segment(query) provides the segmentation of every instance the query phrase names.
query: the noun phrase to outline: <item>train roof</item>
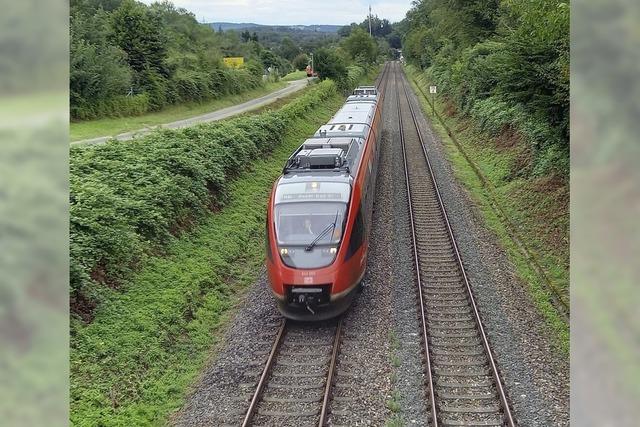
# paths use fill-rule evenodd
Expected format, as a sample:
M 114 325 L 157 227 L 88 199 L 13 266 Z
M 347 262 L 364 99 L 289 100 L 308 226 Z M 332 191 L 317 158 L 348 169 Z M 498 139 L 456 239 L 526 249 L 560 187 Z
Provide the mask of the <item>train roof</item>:
M 357 171 L 364 143 L 364 138 L 356 137 L 343 137 L 317 137 L 307 139 L 301 146 L 288 160 L 283 171 L 284 176 L 290 173 L 313 173 L 314 175 L 327 173 L 333 173 L 350 175 L 354 176 Z
M 353 95 L 370 95 L 377 96 L 378 92 L 377 87 L 373 86 L 359 86 L 353 91 Z
M 371 102 L 376 103 L 378 98 L 378 96 L 377 95 L 369 94 L 353 94 L 355 95 L 350 95 L 347 99 L 347 103 L 358 102 Z
M 313 136 L 316 137 L 366 137 L 374 118 L 377 104 L 369 101 L 363 101 L 359 102 L 351 102 L 347 103 L 330 119 L 328 123 L 320 127 Z
M 290 156 L 283 170 L 283 176 L 277 185 L 295 182 L 342 182 L 350 185 L 358 171 L 365 141 L 369 133 L 375 116 L 377 105 L 377 95 L 352 95 L 337 113 L 330 119 L 328 123 L 320 127 L 312 137 L 308 139 Z

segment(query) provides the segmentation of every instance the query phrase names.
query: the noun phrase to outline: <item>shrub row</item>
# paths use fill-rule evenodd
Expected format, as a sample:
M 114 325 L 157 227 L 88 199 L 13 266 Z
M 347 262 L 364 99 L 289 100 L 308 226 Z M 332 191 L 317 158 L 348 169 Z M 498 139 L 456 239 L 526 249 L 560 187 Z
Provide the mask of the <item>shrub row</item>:
M 88 120 L 103 117 L 114 117 L 135 116 L 144 114 L 150 110 L 149 95 L 146 93 L 130 96 L 119 96 L 104 100 L 100 100 L 91 104 L 87 103 L 78 105 L 71 105 L 70 112 L 72 118 L 78 120 Z
M 200 71 L 178 71 L 170 80 L 153 73 L 146 73 L 144 92 L 133 96 L 120 96 L 107 99 L 99 99 L 93 102 L 77 103 L 71 103 L 71 117 L 76 120 L 87 120 L 105 117 L 122 117 L 140 115 L 163 108 L 168 105 L 189 102 L 199 102 L 217 98 L 225 95 L 238 94 L 258 87 L 263 84 L 262 76 L 245 69 L 234 70 L 230 69 L 214 69 L 208 72 Z
M 563 143 L 560 129 L 552 126 L 542 117 L 536 117 L 519 104 L 512 105 L 496 97 L 490 97 L 475 102 L 468 112 L 469 116 L 474 119 L 480 129 L 494 136 L 498 135 L 507 128 L 515 129 L 533 149 L 534 156 L 532 173 L 536 176 L 543 175 L 553 170 L 560 172 L 565 175 L 569 172 L 569 158 L 566 147 Z
M 100 147 L 72 148 L 70 157 L 71 205 L 70 243 L 71 259 L 70 287 L 72 307 L 78 314 L 77 301 L 99 302 L 104 284 L 111 287 L 122 286 L 129 275 L 150 250 L 159 248 L 183 228 L 195 222 L 211 209 L 217 209 L 225 204 L 229 180 L 251 160 L 268 152 L 280 142 L 288 121 L 302 116 L 334 94 L 336 90 L 334 82 L 325 81 L 285 107 L 276 111 L 178 130 L 162 130 L 132 141 L 113 141 Z
M 469 117 L 477 124 L 480 129 L 492 136 L 497 136 L 507 129 L 515 130 L 532 149 L 534 155 L 531 173 L 537 177 L 554 171 L 564 176 L 568 176 L 569 166 L 568 146 L 563 135 L 563 129 L 559 126 L 553 126 L 544 115 L 535 113 L 520 103 L 509 102 L 500 95 L 489 95 L 489 87 L 494 84 L 490 77 L 486 77 L 484 84 L 477 83 L 483 78 L 477 77 L 473 85 L 470 76 L 462 76 L 462 70 L 466 68 L 456 66 L 446 73 L 440 74 L 433 68 L 423 72 L 429 81 L 434 81 L 440 86 L 439 92 L 446 93 L 446 97 L 456 106 L 462 115 Z M 477 73 L 478 76 L 484 73 Z

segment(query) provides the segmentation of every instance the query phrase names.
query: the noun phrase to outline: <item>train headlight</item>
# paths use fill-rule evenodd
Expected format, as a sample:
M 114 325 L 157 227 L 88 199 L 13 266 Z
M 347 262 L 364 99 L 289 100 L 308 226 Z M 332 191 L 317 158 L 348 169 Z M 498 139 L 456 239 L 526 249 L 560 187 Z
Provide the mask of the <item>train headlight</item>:
M 336 254 L 337 252 L 337 248 L 335 247 L 331 247 L 329 251 L 331 255 L 332 254 Z
M 281 248 L 280 251 L 281 256 L 285 256 L 288 255 L 288 251 L 289 252 L 287 248 Z

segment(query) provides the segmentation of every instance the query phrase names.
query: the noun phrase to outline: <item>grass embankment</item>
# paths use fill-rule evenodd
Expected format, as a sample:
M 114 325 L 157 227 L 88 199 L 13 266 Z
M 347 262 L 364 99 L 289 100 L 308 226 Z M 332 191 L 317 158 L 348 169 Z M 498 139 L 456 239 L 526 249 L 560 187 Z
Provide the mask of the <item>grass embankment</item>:
M 161 256 L 150 256 L 126 284 L 125 291 L 111 291 L 96 310 L 94 320 L 88 325 L 75 320 L 72 328 L 71 379 L 71 418 L 74 425 L 136 425 L 163 424 L 171 412 L 181 407 L 188 388 L 194 381 L 220 336 L 219 331 L 246 287 L 257 279 L 263 259 L 265 206 L 273 182 L 280 173 L 283 163 L 304 138 L 315 131 L 344 101 L 332 88 L 330 95 L 303 114 L 287 121 L 282 140 L 269 154 L 242 166 L 242 172 L 225 188 L 227 202 L 223 208 L 204 217 L 198 225 L 166 245 Z
M 429 82 L 426 76 L 409 66 L 406 71 L 425 112 L 431 119 L 432 126 L 442 141 L 457 177 L 467 189 L 476 203 L 486 224 L 497 236 L 517 270 L 518 274 L 528 286 L 536 305 L 543 314 L 554 333 L 558 347 L 567 354 L 569 349 L 569 324 L 561 313 L 559 299 L 568 302 L 569 284 L 569 183 L 567 179 L 554 174 L 538 176 L 525 172 L 531 159 L 531 152 L 516 132 L 506 131 L 494 138 L 484 133 L 468 118 L 456 114 L 454 107 L 440 96 L 435 99 L 435 108 L 440 118 L 453 133 L 454 141 L 438 118 L 433 117 L 431 101 L 424 96 L 428 91 Z
M 282 77 L 281 81 L 288 81 L 299 80 L 304 78 L 308 78 L 305 70 L 301 70 L 303 71 L 294 71 Z
M 138 116 L 107 118 L 86 121 L 72 122 L 70 126 L 70 141 L 76 141 L 105 136 L 114 136 L 124 132 L 133 131 L 148 127 L 156 126 L 211 112 L 248 101 L 265 95 L 287 86 L 285 81 L 267 83 L 262 87 L 250 90 L 241 94 L 226 96 L 201 103 L 193 102 L 169 106 L 159 111 Z

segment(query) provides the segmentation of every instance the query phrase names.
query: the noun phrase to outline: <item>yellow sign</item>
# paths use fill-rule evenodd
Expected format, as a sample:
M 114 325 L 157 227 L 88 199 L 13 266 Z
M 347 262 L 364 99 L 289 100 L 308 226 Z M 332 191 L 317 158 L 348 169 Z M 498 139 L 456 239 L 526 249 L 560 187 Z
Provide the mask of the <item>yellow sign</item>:
M 244 62 L 244 58 L 242 57 L 225 57 L 227 58 L 223 58 L 223 61 L 226 66 L 232 68 L 239 68 L 243 66 Z

